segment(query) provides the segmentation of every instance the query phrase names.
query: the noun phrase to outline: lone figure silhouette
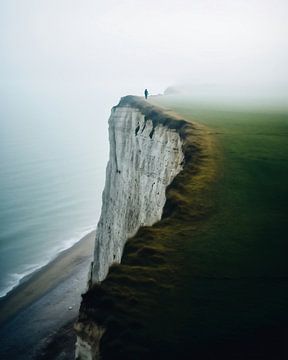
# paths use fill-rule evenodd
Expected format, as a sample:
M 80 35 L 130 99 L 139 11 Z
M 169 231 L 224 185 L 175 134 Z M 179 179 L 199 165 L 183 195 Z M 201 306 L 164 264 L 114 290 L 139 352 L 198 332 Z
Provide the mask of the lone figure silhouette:
M 147 89 L 146 88 L 144 92 L 145 98 L 146 100 L 148 98 L 148 94 L 149 94 Z

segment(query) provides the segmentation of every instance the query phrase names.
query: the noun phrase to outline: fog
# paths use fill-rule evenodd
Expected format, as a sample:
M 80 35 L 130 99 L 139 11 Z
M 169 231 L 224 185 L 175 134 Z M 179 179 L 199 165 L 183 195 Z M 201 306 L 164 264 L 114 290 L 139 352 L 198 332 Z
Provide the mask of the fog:
M 7 229 L 15 228 L 14 218 L 19 217 L 14 200 L 25 206 L 25 214 L 33 214 L 34 201 L 27 201 L 31 193 L 31 188 L 35 190 L 35 203 L 41 208 L 56 214 L 55 207 L 64 206 L 69 202 L 61 200 L 63 195 L 72 202 L 83 197 L 82 205 L 95 215 L 95 222 L 100 212 L 102 192 L 108 155 L 108 126 L 107 122 L 111 107 L 118 103 L 120 97 L 129 94 L 142 95 L 145 88 L 152 94 L 163 93 L 167 87 L 175 86 L 195 99 L 204 99 L 218 103 L 229 98 L 253 101 L 260 97 L 266 103 L 271 100 L 288 104 L 287 98 L 288 78 L 287 66 L 288 62 L 287 22 L 288 0 L 80 0 L 0 0 L 0 135 L 1 201 L 3 214 L 13 222 L 5 222 Z M 43 201 L 49 193 L 59 195 L 60 200 L 55 196 L 48 197 L 48 204 Z M 69 212 L 64 211 L 60 214 L 70 219 Z M 19 229 L 27 225 L 24 219 Z M 29 190 L 25 190 L 25 179 Z M 23 238 L 21 229 L 19 239 Z
M 53 91 L 58 93 L 69 92 L 81 97 L 99 91 L 110 99 L 129 93 L 142 94 L 143 88 L 147 87 L 154 93 L 162 92 L 168 85 L 186 83 L 196 84 L 257 85 L 283 89 L 288 82 L 287 61 L 288 63 L 287 23 L 288 3 L 284 0 L 233 0 L 165 0 L 127 1 L 107 0 L 103 1 L 87 0 L 78 1 L 74 0 L 0 0 L 1 33 L 0 38 L 0 54 L 1 93 L 34 91 L 46 93 Z

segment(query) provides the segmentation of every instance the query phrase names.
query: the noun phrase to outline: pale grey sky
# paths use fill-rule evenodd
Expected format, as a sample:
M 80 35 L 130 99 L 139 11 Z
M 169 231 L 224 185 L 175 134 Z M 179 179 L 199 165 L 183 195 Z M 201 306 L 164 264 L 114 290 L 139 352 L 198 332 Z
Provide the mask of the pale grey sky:
M 288 5 L 287 0 L 136 0 L 77 0 L 0 0 L 0 55 L 1 92 L 6 88 L 21 89 L 29 87 L 63 88 L 82 92 L 100 89 L 104 93 L 114 93 L 119 96 L 129 93 L 142 93 L 143 87 L 148 87 L 155 93 L 162 92 L 166 86 L 176 83 L 191 82 L 196 83 L 255 84 L 288 83 L 287 65 L 288 61 L 287 23 Z

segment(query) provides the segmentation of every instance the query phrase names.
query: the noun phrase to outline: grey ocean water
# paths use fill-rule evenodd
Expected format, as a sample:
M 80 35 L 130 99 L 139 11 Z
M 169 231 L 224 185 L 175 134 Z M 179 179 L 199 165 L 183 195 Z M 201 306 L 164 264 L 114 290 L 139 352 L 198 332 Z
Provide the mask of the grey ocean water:
M 58 253 L 74 244 L 86 233 L 96 227 L 101 205 L 101 194 L 104 184 L 105 170 L 108 154 L 108 144 L 107 121 L 110 106 L 95 96 L 79 98 L 68 92 L 68 96 L 24 92 L 16 95 L 11 90 L 8 95 L 1 97 L 0 104 L 0 269 L 0 296 L 2 297 L 15 286 L 27 275 L 51 261 Z

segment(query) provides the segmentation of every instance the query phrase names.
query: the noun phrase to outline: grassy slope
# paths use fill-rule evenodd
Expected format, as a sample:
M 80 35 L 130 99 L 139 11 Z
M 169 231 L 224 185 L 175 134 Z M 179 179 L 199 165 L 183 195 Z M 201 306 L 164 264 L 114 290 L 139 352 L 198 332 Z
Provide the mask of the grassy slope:
M 204 128 L 199 128 L 191 142 L 198 142 L 198 147 L 203 149 L 195 158 L 194 164 L 185 175 L 180 176 L 168 193 L 170 199 L 178 205 L 176 213 L 150 229 L 142 229 L 126 246 L 122 265 L 113 267 L 108 277 L 100 287 L 96 287 L 86 294 L 84 304 L 86 314 L 109 328 L 102 341 L 103 359 L 126 359 L 191 357 L 210 359 L 278 358 L 276 352 L 282 350 L 288 322 L 287 303 L 288 299 L 286 253 L 287 253 L 285 215 L 287 200 L 286 184 L 288 179 L 287 158 L 287 148 L 288 116 L 279 114 L 262 114 L 226 111 L 198 107 L 187 102 L 180 102 L 170 97 L 157 98 L 158 103 L 168 106 L 187 119 L 194 119 L 210 128 L 210 133 Z
M 288 317 L 287 305 L 288 295 L 287 231 L 288 177 L 288 114 L 236 111 L 211 108 L 167 97 L 159 100 L 160 104 L 169 106 L 187 119 L 193 119 L 209 127 L 213 135 L 217 138 L 222 154 L 222 174 L 217 183 L 213 197 L 218 209 L 206 223 L 202 224 L 197 235 L 189 245 L 187 251 L 190 261 L 191 275 L 196 267 L 198 280 L 190 279 L 196 286 L 190 293 L 191 285 L 185 286 L 185 291 L 191 294 L 187 298 L 187 307 L 197 309 L 186 324 L 200 324 L 200 330 L 195 327 L 196 336 L 202 337 L 201 341 L 208 342 L 208 336 L 214 340 L 218 338 L 227 348 L 228 356 L 243 358 L 254 358 L 256 353 L 261 358 L 279 358 L 276 353 L 286 348 L 283 339 L 287 335 Z M 202 295 L 203 304 L 196 303 Z M 229 342 L 233 348 L 229 350 Z
M 286 277 L 288 269 L 286 258 L 288 248 L 286 227 L 288 196 L 287 186 L 288 180 L 288 114 L 265 113 L 217 110 L 194 104 L 173 100 L 169 97 L 162 100 L 163 105 L 173 106 L 176 111 L 187 119 L 193 119 L 209 127 L 213 136 L 217 136 L 223 155 L 222 177 L 218 184 L 217 190 L 214 195 L 218 208 L 214 218 L 207 223 L 207 234 L 212 242 L 217 241 L 218 255 L 213 254 L 214 272 L 218 275 L 228 276 L 271 277 Z M 200 260 L 205 273 L 204 265 L 210 276 L 209 264 Z

